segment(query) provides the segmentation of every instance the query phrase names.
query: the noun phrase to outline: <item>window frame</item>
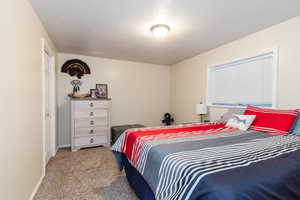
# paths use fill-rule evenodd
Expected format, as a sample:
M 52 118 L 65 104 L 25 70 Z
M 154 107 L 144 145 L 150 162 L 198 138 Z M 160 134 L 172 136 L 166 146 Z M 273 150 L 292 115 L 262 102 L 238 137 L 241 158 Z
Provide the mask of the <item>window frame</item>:
M 230 60 L 218 64 L 208 65 L 207 68 L 207 76 L 206 99 L 206 103 L 208 107 L 223 108 L 245 108 L 248 106 L 232 105 L 213 105 L 210 101 L 210 90 L 209 92 L 210 84 L 210 73 L 214 70 L 212 69 L 218 67 L 222 66 L 229 65 L 236 63 L 245 61 L 257 57 L 264 56 L 270 54 L 272 55 L 273 59 L 273 63 L 272 68 L 273 66 L 273 72 L 272 77 L 273 75 L 272 94 L 272 104 L 271 108 L 277 108 L 278 98 L 277 99 L 278 91 L 278 72 L 279 60 L 278 55 L 279 49 L 280 48 L 276 47 L 271 50 L 262 51 L 253 55 L 248 56 Z M 264 106 L 259 106 L 262 107 Z

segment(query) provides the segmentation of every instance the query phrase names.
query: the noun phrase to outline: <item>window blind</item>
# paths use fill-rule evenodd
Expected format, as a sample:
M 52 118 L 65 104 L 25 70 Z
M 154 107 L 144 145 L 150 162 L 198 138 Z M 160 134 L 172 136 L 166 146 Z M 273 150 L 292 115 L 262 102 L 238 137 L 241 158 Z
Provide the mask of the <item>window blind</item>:
M 251 105 L 269 107 L 274 106 L 274 89 L 276 85 L 275 79 L 276 77 L 274 61 L 274 52 L 268 53 L 220 65 L 210 67 L 208 73 L 208 104 L 216 106 L 242 106 Z

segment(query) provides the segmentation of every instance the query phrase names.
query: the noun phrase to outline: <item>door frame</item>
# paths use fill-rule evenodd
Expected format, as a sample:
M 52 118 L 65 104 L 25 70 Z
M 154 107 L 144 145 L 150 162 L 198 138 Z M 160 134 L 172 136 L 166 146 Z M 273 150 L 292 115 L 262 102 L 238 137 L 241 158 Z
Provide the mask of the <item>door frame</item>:
M 43 38 L 42 39 L 42 50 L 41 54 L 42 58 L 42 113 L 43 129 L 42 134 L 43 146 L 42 150 L 43 154 L 43 173 L 45 174 L 47 162 L 46 164 L 46 131 L 45 116 L 46 118 L 45 102 L 46 90 L 45 92 L 46 78 L 46 73 L 45 56 L 46 52 L 50 58 L 50 69 L 48 73 L 49 73 L 50 87 L 50 95 L 51 99 L 49 100 L 50 106 L 50 139 L 50 151 L 51 157 L 55 156 L 56 152 L 56 145 L 57 147 L 56 140 L 57 136 L 56 135 L 56 86 L 55 65 L 55 55 L 51 49 L 51 48 L 47 41 Z

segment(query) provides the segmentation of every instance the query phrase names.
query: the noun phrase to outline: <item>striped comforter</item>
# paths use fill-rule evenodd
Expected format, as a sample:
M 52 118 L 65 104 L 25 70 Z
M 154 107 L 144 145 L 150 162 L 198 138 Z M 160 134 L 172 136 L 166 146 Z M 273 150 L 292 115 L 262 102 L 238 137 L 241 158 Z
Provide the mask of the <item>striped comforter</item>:
M 266 133 L 254 131 L 239 131 L 236 129 L 225 127 L 224 124 L 210 124 L 206 125 L 194 124 L 195 125 L 138 129 L 133 129 L 126 131 L 112 148 L 113 151 L 123 153 L 144 178 L 151 188 L 157 200 L 175 200 L 218 199 L 300 199 L 300 137 L 294 136 L 276 136 Z

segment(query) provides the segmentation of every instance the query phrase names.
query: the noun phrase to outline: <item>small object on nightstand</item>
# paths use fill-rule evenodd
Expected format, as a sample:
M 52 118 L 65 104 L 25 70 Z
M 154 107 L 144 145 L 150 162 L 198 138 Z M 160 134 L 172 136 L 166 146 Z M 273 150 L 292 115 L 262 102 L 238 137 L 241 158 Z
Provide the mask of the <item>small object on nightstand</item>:
M 207 107 L 208 106 L 204 105 L 201 101 L 200 104 L 196 104 L 196 114 L 200 115 L 200 122 L 203 122 L 203 115 L 207 114 Z
M 172 118 L 170 113 L 165 113 L 164 115 L 164 119 L 162 120 L 162 124 L 163 122 L 166 126 L 170 126 L 174 121 L 174 118 Z

